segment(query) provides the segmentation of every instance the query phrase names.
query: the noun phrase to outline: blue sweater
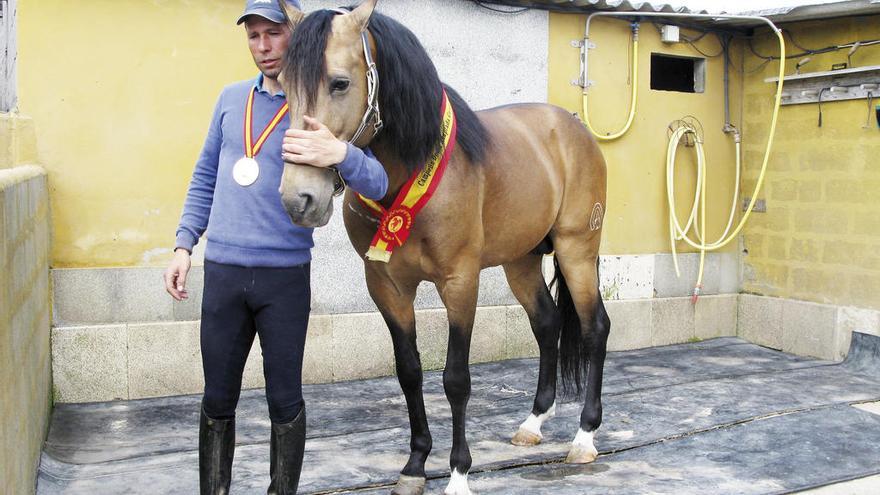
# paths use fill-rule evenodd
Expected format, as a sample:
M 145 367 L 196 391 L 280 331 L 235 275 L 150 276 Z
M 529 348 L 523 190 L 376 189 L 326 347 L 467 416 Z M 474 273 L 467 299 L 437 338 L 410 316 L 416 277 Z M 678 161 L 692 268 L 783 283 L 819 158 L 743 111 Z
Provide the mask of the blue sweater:
M 245 106 L 249 92 L 256 86 L 253 114 L 253 140 L 257 138 L 285 101 L 284 94 L 271 95 L 262 89 L 262 74 L 255 80 L 238 82 L 224 88 L 216 105 L 205 143 L 195 167 L 176 236 L 176 246 L 190 251 L 205 231 L 207 239 L 205 259 L 219 263 L 250 267 L 288 267 L 308 262 L 311 258 L 310 250 L 314 244 L 312 237 L 313 229 L 293 225 L 284 208 L 278 191 L 282 172 L 281 146 L 284 132 L 289 126 L 289 119 L 286 115 L 268 138 L 256 158 L 260 165 L 259 177 L 254 184 L 243 188 L 233 180 L 232 167 L 245 153 L 243 128 Z M 388 179 L 385 171 L 369 150 L 362 150 L 349 143 L 346 159 L 337 166 L 349 186 L 370 199 L 381 199 L 386 192 Z

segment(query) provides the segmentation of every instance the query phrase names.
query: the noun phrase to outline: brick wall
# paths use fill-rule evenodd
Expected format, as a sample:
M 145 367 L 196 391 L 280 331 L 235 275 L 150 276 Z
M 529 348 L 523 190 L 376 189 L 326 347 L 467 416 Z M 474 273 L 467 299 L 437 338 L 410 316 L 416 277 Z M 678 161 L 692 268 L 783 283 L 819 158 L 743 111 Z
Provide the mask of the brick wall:
M 48 259 L 49 253 L 49 226 L 47 180 L 44 170 L 35 166 L 3 167 L 0 161 L 0 418 L 2 430 L 0 443 L 0 492 L 19 494 L 33 493 L 42 444 L 46 434 L 51 407 L 51 369 Z
M 782 106 L 780 113 L 776 141 L 761 197 L 767 200 L 767 213 L 754 213 L 744 232 L 744 273 L 743 288 L 745 292 L 830 304 L 880 309 L 880 132 L 875 121 L 866 129 L 866 100 L 823 103 L 823 127 L 818 127 L 818 104 Z M 764 82 L 764 78 L 776 75 L 779 66 L 774 61 L 747 80 L 744 103 L 745 163 L 743 186 L 745 194 L 750 194 L 757 179 L 771 115 L 774 84 Z M 801 46 L 812 49 L 880 37 L 880 18 L 873 16 L 784 26 Z M 828 71 L 832 63 L 846 62 L 846 50 L 814 56 L 801 72 Z M 880 65 L 880 45 L 861 48 L 853 57 L 853 66 Z M 776 54 L 774 38 L 761 34 L 754 44 L 760 54 Z M 748 71 L 762 62 L 746 48 L 745 66 Z M 787 73 L 791 73 L 799 57 L 788 61 Z M 802 51 L 788 43 L 789 54 Z

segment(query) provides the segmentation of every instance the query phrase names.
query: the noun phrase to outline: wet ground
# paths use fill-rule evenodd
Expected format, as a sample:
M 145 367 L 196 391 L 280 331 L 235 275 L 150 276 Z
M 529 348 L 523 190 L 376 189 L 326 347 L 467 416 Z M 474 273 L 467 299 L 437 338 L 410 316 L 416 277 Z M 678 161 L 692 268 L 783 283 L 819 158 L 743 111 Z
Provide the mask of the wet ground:
M 718 494 L 787 493 L 880 473 L 880 411 L 871 403 L 880 400 L 880 338 L 855 333 L 848 361 L 838 364 L 789 355 L 732 338 L 608 354 L 603 398 L 604 422 L 595 441 L 601 455 L 595 463 L 579 467 L 561 463 L 577 430 L 580 405 L 572 402 L 557 403 L 557 416 L 543 425 L 544 442 L 536 447 L 514 447 L 508 441 L 530 411 L 537 374 L 537 360 L 525 359 L 472 366 L 472 394 L 469 406 L 468 436 L 474 461 L 469 480 L 475 494 L 626 494 L 633 493 Z M 200 395 L 145 400 L 56 406 L 39 473 L 37 494 L 192 494 L 198 492 L 197 439 Z M 407 457 L 409 439 L 406 407 L 395 378 L 306 386 L 308 437 L 300 493 L 388 493 Z M 268 415 L 262 390 L 244 391 L 239 406 L 232 494 L 265 493 L 268 482 Z M 426 373 L 424 389 L 434 447 L 427 466 L 429 480 L 426 493 L 441 493 L 447 484 L 451 423 L 440 372 Z

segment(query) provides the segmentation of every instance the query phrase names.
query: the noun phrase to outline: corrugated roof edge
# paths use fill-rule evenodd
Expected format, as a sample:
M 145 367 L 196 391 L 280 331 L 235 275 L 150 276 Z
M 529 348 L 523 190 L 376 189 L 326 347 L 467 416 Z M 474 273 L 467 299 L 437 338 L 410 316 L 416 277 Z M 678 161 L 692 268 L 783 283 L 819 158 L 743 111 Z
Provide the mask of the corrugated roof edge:
M 765 16 L 776 22 L 794 22 L 798 21 L 862 15 L 880 14 L 880 0 L 847 0 L 829 3 L 800 5 L 792 7 L 756 10 L 741 13 L 744 15 Z
M 707 10 L 692 10 L 683 6 L 675 6 L 667 3 L 655 4 L 648 2 L 632 2 L 625 0 L 481 0 L 477 3 L 484 3 L 572 12 L 616 11 L 621 12 L 658 12 L 707 14 Z M 838 2 L 819 4 L 814 4 L 741 12 L 721 12 L 734 15 L 762 16 L 768 18 L 775 23 L 793 22 L 865 15 L 880 15 L 880 0 L 844 0 Z M 758 22 L 726 20 L 719 19 L 715 24 L 732 27 L 744 27 L 758 25 Z
M 579 12 L 606 11 L 639 12 L 699 13 L 709 13 L 705 10 L 692 10 L 684 6 L 674 6 L 670 4 L 654 4 L 650 2 L 633 2 L 626 0 L 480 0 L 475 3 L 482 3 L 534 8 L 546 10 L 553 10 Z

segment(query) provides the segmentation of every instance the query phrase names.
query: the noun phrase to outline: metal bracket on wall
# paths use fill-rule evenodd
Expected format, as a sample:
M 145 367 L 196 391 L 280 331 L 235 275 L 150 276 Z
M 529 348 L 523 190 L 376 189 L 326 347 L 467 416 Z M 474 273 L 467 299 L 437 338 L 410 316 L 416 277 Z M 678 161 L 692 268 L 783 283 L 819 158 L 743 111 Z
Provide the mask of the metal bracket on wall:
M 782 96 L 782 105 L 818 103 L 820 94 L 822 103 L 845 100 L 862 99 L 880 96 L 880 66 L 867 66 L 848 69 L 820 72 L 797 74 L 786 76 Z M 778 77 L 764 79 L 768 83 L 778 83 Z
M 576 40 L 572 40 L 570 43 L 572 47 L 577 48 L 581 48 L 585 46 L 585 41 L 580 39 Z M 587 41 L 586 45 L 589 49 L 593 49 L 597 48 L 595 43 L 591 41 Z
M 758 213 L 767 213 L 766 199 L 757 199 L 753 208 L 753 212 Z M 751 197 L 744 197 L 742 200 L 742 209 L 744 212 L 748 210 L 748 207 L 751 201 Z
M 581 79 L 573 79 L 570 81 L 571 85 L 582 87 L 587 87 L 587 88 L 591 87 L 595 85 L 595 83 L 593 80 L 587 81 L 586 85 L 585 86 Z
M 584 81 L 584 74 L 586 74 L 586 56 L 585 49 L 595 49 L 596 45 L 595 43 L 586 39 L 578 39 L 576 40 L 571 40 L 570 45 L 574 48 L 578 48 L 580 51 L 580 74 L 578 78 L 570 81 L 571 85 L 578 86 L 585 89 L 594 85 L 594 81 Z

